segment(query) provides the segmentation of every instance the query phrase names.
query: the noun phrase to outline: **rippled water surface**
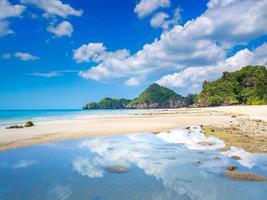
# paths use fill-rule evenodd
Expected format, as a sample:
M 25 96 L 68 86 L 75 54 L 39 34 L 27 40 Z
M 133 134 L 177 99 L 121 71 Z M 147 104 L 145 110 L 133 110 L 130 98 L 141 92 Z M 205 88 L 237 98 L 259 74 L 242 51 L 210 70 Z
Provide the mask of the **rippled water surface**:
M 223 174 L 227 165 L 232 164 L 236 165 L 240 171 L 250 171 L 267 177 L 267 158 L 265 154 L 251 155 L 242 150 L 235 148 L 226 153 L 220 153 L 214 149 L 224 143 L 214 138 L 206 138 L 197 130 L 189 132 L 185 130 L 179 129 L 157 135 L 149 134 L 141 134 L 91 139 L 47 144 L 7 151 L 0 153 L 0 199 L 39 200 L 49 199 L 94 200 L 172 200 L 195 199 L 212 200 L 223 199 L 262 200 L 267 198 L 267 182 L 254 182 L 238 181 L 226 178 Z M 217 143 L 213 147 L 205 148 L 197 143 L 202 140 L 208 140 Z M 118 166 L 128 170 L 124 173 L 113 173 L 110 169 Z M 234 153 L 243 158 L 239 161 L 232 160 L 229 156 Z M 221 159 L 214 159 L 216 157 Z

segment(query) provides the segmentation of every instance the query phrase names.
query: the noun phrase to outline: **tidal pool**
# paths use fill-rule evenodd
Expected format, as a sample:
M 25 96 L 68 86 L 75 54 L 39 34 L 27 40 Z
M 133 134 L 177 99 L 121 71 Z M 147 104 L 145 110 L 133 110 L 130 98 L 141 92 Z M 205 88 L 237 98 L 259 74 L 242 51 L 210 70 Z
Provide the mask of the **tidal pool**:
M 47 199 L 58 200 L 173 200 L 227 200 L 232 199 L 239 200 L 262 200 L 267 198 L 267 182 L 254 182 L 234 180 L 225 177 L 224 173 L 228 165 L 236 165 L 239 171 L 253 172 L 263 176 L 267 176 L 267 154 L 250 154 L 241 149 L 233 148 L 228 152 L 222 153 L 217 151 L 216 148 L 223 146 L 223 142 L 215 138 L 205 138 L 200 129 L 196 128 L 191 130 L 177 129 L 155 135 L 149 133 L 109 137 L 104 137 L 39 145 L 2 152 L 0 154 L 0 199 L 24 200 L 43 200 Z M 205 146 L 199 145 L 201 141 L 212 141 L 215 145 Z M 236 154 L 242 158 L 237 161 L 229 157 Z

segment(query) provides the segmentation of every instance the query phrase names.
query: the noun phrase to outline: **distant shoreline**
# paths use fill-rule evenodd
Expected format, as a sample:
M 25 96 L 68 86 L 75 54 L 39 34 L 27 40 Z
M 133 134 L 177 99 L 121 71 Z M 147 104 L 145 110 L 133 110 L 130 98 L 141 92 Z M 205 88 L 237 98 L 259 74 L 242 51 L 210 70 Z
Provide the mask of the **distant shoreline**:
M 198 108 L 162 109 L 155 109 L 143 110 L 139 113 L 131 114 L 90 115 L 78 116 L 71 119 L 53 120 L 37 122 L 33 121 L 36 126 L 28 128 L 7 130 L 4 126 L 0 126 L 0 151 L 37 144 L 66 140 L 103 136 L 107 136 L 147 132 L 158 133 L 158 132 L 176 128 L 183 128 L 187 126 L 191 126 L 202 125 L 209 129 L 215 129 L 214 132 L 207 131 L 208 135 L 213 135 L 217 137 L 221 137 L 220 132 L 225 131 L 224 137 L 226 134 L 228 138 L 222 138 L 228 145 L 233 145 L 244 148 L 251 152 L 267 152 L 267 105 L 261 106 L 234 106 L 220 107 Z M 236 138 L 231 142 L 231 136 Z M 247 144 L 248 138 L 250 142 Z

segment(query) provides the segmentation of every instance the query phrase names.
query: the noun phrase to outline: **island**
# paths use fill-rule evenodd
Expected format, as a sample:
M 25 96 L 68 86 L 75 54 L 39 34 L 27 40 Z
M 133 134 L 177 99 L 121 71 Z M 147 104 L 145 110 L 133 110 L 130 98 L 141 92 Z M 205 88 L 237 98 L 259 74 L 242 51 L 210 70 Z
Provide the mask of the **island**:
M 155 83 L 152 84 L 147 88 L 137 97 L 132 100 L 121 98 L 104 98 L 98 102 L 92 102 L 85 105 L 82 109 L 154 109 L 190 107 L 207 107 L 218 106 L 241 105 L 263 105 L 267 104 L 267 70 L 265 66 L 253 66 L 246 66 L 239 70 L 234 72 L 224 72 L 221 78 L 217 80 L 209 82 L 204 80 L 202 90 L 198 95 L 190 94 L 185 97 L 166 87 L 161 86 Z

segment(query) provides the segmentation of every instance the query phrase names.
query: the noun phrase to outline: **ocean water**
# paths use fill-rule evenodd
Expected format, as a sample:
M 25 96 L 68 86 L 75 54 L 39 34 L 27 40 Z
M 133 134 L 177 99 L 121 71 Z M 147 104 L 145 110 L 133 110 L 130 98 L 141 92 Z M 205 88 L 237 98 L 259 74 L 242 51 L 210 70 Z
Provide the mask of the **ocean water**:
M 3 125 L 7 125 L 20 123 L 24 123 L 28 120 L 40 121 L 58 119 L 68 119 L 81 116 L 88 115 L 95 115 L 122 114 L 134 114 L 137 112 L 143 112 L 139 110 L 120 109 L 112 110 L 105 109 L 107 110 L 93 110 L 71 109 L 51 109 L 49 110 L 0 110 L 0 126 Z
M 250 154 L 241 149 L 233 148 L 229 151 L 224 153 L 218 152 L 216 148 L 224 146 L 224 142 L 212 137 L 206 138 L 199 127 L 193 127 L 190 131 L 182 129 L 177 129 L 155 135 L 150 133 L 134 134 L 121 136 L 96 138 L 46 144 L 6 151 L 0 153 L 0 200 L 16 199 L 23 200 L 43 200 L 47 199 L 64 200 L 180 200 L 264 200 L 267 196 L 267 182 L 253 182 L 232 180 L 224 176 L 225 168 L 231 164 L 236 165 L 240 171 L 253 172 L 267 177 L 267 154 Z M 112 173 L 106 169 L 113 166 L 122 166 L 129 170 L 125 173 Z M 214 146 L 205 147 L 200 145 L 199 141 L 206 141 L 215 142 Z M 229 157 L 234 154 L 240 156 L 241 161 L 235 161 Z M 214 159 L 216 157 L 221 159 Z

